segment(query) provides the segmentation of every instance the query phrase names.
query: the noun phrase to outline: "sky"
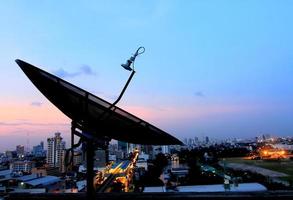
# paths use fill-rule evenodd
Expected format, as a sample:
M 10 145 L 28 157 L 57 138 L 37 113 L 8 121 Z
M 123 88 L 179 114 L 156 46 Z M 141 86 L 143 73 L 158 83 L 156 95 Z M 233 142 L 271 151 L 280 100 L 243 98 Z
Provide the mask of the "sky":
M 249 138 L 264 134 L 270 134 L 280 136 L 293 136 L 293 28 L 292 24 L 293 14 L 293 1 L 251 0 L 242 1 L 228 0 L 217 1 L 207 0 L 154 0 L 142 1 L 138 0 L 88 1 L 64 1 L 50 0 L 40 1 L 36 0 L 18 1 L 1 1 L 0 12 L 0 150 L 14 149 L 16 145 L 21 144 L 31 147 L 60 131 L 65 139 L 69 142 L 70 120 L 49 102 L 31 83 L 13 60 L 22 59 L 81 87 L 111 102 L 115 101 L 130 74 L 119 65 L 125 62 L 140 45 L 145 47 L 145 53 L 136 58 L 136 73 L 118 106 L 153 124 L 180 139 L 197 137 L 202 138 L 206 136 L 219 139 L 232 138 Z

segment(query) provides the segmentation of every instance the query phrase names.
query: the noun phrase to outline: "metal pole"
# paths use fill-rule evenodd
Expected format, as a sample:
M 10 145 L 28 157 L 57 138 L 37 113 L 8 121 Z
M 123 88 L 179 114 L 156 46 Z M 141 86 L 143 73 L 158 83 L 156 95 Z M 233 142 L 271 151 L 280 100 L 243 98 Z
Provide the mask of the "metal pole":
M 74 137 L 75 127 L 74 122 L 72 122 L 71 129 L 71 156 L 70 160 L 71 164 L 71 171 L 73 170 L 74 162 L 73 164 L 74 156 Z
M 135 72 L 133 69 L 132 72 L 124 87 L 116 101 L 111 105 L 111 108 L 115 106 L 120 100 L 128 86 L 132 78 L 135 73 Z
M 114 106 L 115 108 L 115 105 L 119 102 L 127 88 L 129 84 L 135 73 L 135 71 L 133 70 L 127 81 L 122 90 L 119 96 L 116 101 L 112 104 L 111 105 L 107 110 L 102 113 L 99 119 L 102 119 L 105 115 L 109 113 Z
M 87 140 L 86 143 L 86 151 L 87 169 L 87 199 L 95 199 L 95 194 L 93 178 L 94 178 L 94 169 L 93 171 L 94 164 L 94 148 L 93 141 L 89 140 Z

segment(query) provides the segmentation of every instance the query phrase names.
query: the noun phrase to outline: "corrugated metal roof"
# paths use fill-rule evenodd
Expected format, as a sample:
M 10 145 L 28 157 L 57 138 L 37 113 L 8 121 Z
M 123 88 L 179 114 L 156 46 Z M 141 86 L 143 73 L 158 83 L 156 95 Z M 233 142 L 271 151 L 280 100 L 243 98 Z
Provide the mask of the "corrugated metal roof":
M 7 170 L 1 170 L 0 172 L 0 176 L 5 176 L 10 174 L 11 172 L 11 170 L 9 169 Z
M 59 182 L 60 180 L 60 178 L 53 176 L 47 176 L 43 177 L 35 179 L 29 181 L 25 181 L 25 183 L 30 185 L 35 186 L 41 185 L 44 186 Z
M 32 180 L 38 178 L 37 174 L 30 174 L 32 175 L 27 175 L 19 177 L 13 178 L 16 180 L 23 181 L 23 182 Z

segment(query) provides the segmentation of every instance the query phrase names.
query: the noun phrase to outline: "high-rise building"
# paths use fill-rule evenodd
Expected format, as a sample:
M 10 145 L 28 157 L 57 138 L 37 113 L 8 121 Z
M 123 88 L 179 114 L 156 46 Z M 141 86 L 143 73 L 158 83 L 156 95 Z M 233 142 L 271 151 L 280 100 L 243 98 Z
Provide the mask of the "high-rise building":
M 19 158 L 24 156 L 25 152 L 24 147 L 23 145 L 17 145 L 16 147 L 16 151 L 17 155 Z
M 76 151 L 74 151 L 73 163 L 74 165 L 78 165 L 82 164 L 83 160 L 82 153 L 82 151 L 78 150 Z
M 33 146 L 33 149 L 32 154 L 36 157 L 43 157 L 45 154 L 44 147 L 44 143 L 42 140 L 39 145 Z
M 102 150 L 100 149 L 95 151 L 94 166 L 97 167 L 104 167 L 106 163 L 106 154 L 105 150 Z
M 153 152 L 153 146 L 151 145 L 142 145 L 140 151 L 145 153 L 148 154 L 152 154 Z
M 118 142 L 118 151 L 122 152 L 122 158 L 125 158 L 128 153 L 129 149 L 129 146 L 127 142 L 119 141 Z
M 206 144 L 210 143 L 209 142 L 209 137 L 207 136 L 206 135 L 205 140 Z
M 194 144 L 195 146 L 199 145 L 199 138 L 195 136 L 194 139 Z
M 40 143 L 41 148 L 44 150 L 44 142 L 42 140 Z
M 119 141 L 118 142 L 118 150 L 122 151 L 126 153 L 128 153 L 128 143 L 127 142 Z
M 193 139 L 191 138 L 189 138 L 188 141 L 188 146 L 192 146 L 194 143 Z
M 47 164 L 51 167 L 61 167 L 63 163 L 62 158 L 64 158 L 65 143 L 66 142 L 62 141 L 61 133 L 57 132 L 56 134 L 55 132 L 55 137 L 49 138 L 47 140 L 48 149 L 47 152 Z
M 136 149 L 140 149 L 140 145 L 129 143 L 128 144 L 128 153 L 127 151 L 128 154 L 132 152 Z

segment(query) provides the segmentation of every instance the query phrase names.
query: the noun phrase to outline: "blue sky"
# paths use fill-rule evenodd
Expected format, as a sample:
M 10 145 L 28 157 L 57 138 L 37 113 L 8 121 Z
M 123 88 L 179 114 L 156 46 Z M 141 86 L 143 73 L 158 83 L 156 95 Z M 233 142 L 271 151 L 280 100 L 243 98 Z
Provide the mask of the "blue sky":
M 179 138 L 207 135 L 214 138 L 241 137 L 246 138 L 265 133 L 292 137 L 293 99 L 293 54 L 292 1 L 263 1 L 259 0 L 237 1 L 127 1 L 29 1 L 3 1 L 0 8 L 0 22 L 1 26 L 0 37 L 0 82 L 0 108 L 17 108 L 12 114 L 3 112 L 0 118 L 2 129 L 3 146 L 17 143 L 13 138 L 18 137 L 20 142 L 25 142 L 29 132 L 33 144 L 58 130 L 62 131 L 65 138 L 69 136 L 68 125 L 70 121 L 57 110 L 41 95 L 20 70 L 14 62 L 17 57 L 53 73 L 63 75 L 65 79 L 90 91 L 112 102 L 118 95 L 129 74 L 119 66 L 141 45 L 146 48 L 146 52 L 137 59 L 136 66 L 137 72 L 119 106 L 147 120 Z M 52 113 L 50 120 L 43 116 L 47 108 Z M 47 122 L 46 128 L 35 125 Z M 30 126 L 22 127 L 24 119 Z M 17 131 L 15 126 L 18 122 Z

